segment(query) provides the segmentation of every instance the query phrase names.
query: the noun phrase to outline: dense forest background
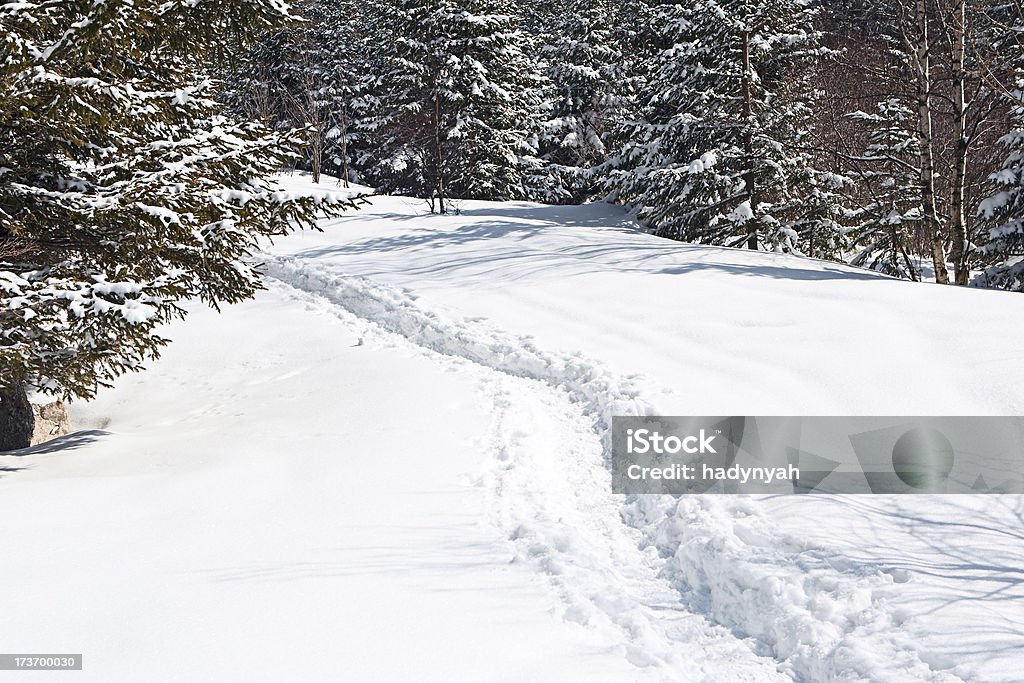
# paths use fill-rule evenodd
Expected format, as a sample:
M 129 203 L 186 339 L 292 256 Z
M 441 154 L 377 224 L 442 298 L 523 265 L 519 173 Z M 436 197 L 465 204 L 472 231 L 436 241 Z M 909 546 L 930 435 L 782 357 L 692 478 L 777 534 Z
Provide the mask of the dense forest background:
M 511 3 L 503 0 L 301 0 L 295 10 L 304 20 L 272 32 L 227 60 L 228 103 L 236 113 L 280 129 L 307 129 L 303 168 L 430 201 L 432 210 L 448 212 L 456 199 L 530 199 L 554 204 L 604 199 L 625 204 L 653 233 L 678 240 L 790 252 L 872 268 L 898 277 L 1013 289 L 1024 289 L 1024 199 L 1021 195 L 1024 136 L 1022 3 L 951 0 L 814 1 L 780 0 L 665 3 L 631 0 L 548 0 Z

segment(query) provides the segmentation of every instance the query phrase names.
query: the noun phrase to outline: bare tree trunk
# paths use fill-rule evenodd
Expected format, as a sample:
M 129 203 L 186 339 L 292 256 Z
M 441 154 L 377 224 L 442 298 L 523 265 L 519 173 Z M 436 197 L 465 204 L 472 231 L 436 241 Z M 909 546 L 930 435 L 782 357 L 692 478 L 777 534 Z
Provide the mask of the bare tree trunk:
M 25 384 L 21 382 L 15 382 L 9 387 L 0 389 L 0 452 L 30 447 L 35 424 L 35 418 L 32 407 L 28 399 Z
M 439 89 L 435 86 L 433 94 L 434 98 L 433 125 L 434 158 L 435 168 L 435 190 L 438 200 L 438 214 L 446 214 L 445 199 L 442 147 L 441 140 L 441 114 Z
M 349 188 L 349 179 L 350 171 L 349 167 L 348 150 L 349 124 L 347 108 L 343 106 L 342 111 L 342 138 L 341 143 L 342 175 L 343 187 Z
M 951 220 L 952 256 L 954 265 L 955 283 L 959 285 L 966 285 L 969 279 L 968 258 L 968 233 L 965 206 L 965 192 L 969 147 L 967 128 L 967 118 L 968 108 L 965 92 L 966 68 L 965 54 L 966 32 L 966 0 L 955 0 L 954 15 L 951 28 L 953 35 L 953 53 L 952 57 L 953 81 L 953 113 L 955 121 L 955 143 L 953 151 L 952 212 Z
M 946 266 L 944 242 L 936 205 L 934 147 L 931 106 L 931 93 L 932 85 L 930 69 L 931 59 L 926 0 L 916 0 L 915 9 L 916 33 L 915 40 L 918 117 L 918 131 L 921 161 L 920 184 L 923 211 L 922 220 L 926 236 L 931 240 L 932 256 L 936 282 L 948 285 L 949 277 Z
M 310 55 L 312 45 L 308 45 L 303 57 L 302 77 L 299 85 L 301 92 L 288 94 L 287 104 L 291 117 L 307 130 L 309 136 L 307 149 L 313 182 L 318 185 L 321 179 L 326 132 L 326 123 L 319 98 L 323 83 L 315 74 Z
M 752 79 L 750 57 L 750 31 L 745 31 L 742 38 L 743 100 L 743 115 L 745 126 L 744 153 L 746 158 L 747 170 L 743 177 L 744 181 L 744 190 L 752 212 L 756 216 L 752 219 L 753 225 L 747 239 L 748 249 L 758 250 L 758 233 L 756 219 L 757 200 L 756 195 L 756 180 L 753 168 L 753 132 L 752 117 L 753 113 L 752 100 Z
M 312 76 L 307 76 L 304 84 L 305 112 L 305 124 L 311 126 L 310 151 L 310 158 L 312 177 L 314 184 L 319 184 L 321 179 L 325 141 L 325 122 L 322 115 L 317 89 L 320 83 L 314 81 Z M 307 56 L 307 74 L 312 74 L 313 70 Z
M 323 151 L 323 134 L 322 125 L 318 124 L 315 126 L 311 140 L 310 151 L 312 179 L 315 184 L 319 184 L 321 179 Z

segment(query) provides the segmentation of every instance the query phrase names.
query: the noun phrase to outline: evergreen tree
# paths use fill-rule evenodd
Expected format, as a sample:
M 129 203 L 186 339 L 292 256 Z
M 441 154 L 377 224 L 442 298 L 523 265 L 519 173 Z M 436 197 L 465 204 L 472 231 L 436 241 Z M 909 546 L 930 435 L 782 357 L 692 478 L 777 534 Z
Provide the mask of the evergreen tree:
M 547 5 L 548 14 L 544 23 L 543 46 L 538 52 L 545 77 L 543 120 L 541 124 L 538 155 L 545 163 L 546 174 L 543 197 L 546 201 L 578 203 L 593 196 L 596 189 L 594 167 L 606 160 L 608 140 L 623 105 L 619 90 L 623 74 L 623 58 L 614 26 L 616 1 L 611 0 L 565 0 Z
M 396 37 L 382 81 L 386 89 L 379 98 L 379 119 L 372 123 L 379 145 L 374 171 L 379 189 L 390 192 L 407 192 L 431 199 L 440 213 L 446 213 L 448 198 L 510 199 L 525 196 L 524 157 L 530 156 L 529 135 L 525 128 L 533 103 L 529 63 L 521 50 L 526 40 L 504 5 L 494 0 L 477 0 L 459 3 L 448 0 L 397 0 L 385 24 Z
M 293 102 L 301 87 L 300 66 L 301 43 L 305 42 L 306 27 L 301 24 L 290 24 L 264 33 L 245 52 L 226 75 L 223 99 L 230 105 L 232 112 L 247 119 L 257 121 L 273 128 L 291 129 L 295 121 Z
M 373 5 L 345 0 L 302 0 L 295 5 L 301 22 L 265 34 L 248 51 L 228 76 L 228 88 L 225 98 L 236 112 L 279 129 L 304 128 L 307 141 L 301 165 L 312 172 L 314 182 L 319 182 L 321 170 L 326 170 L 346 182 L 359 179 L 359 162 L 366 145 L 359 126 L 366 107 L 361 100 L 367 95 L 375 65 L 372 57 L 380 48 L 370 41 L 367 27 L 373 25 L 368 12 Z
M 323 162 L 326 169 L 341 179 L 346 186 L 349 181 L 361 182 L 364 162 L 370 152 L 370 142 L 363 129 L 363 122 L 373 105 L 372 74 L 380 68 L 380 41 L 373 31 L 374 21 L 370 13 L 375 9 L 374 3 L 349 0 L 318 0 L 310 11 L 313 24 L 313 41 L 320 56 L 319 69 L 322 84 L 318 95 L 325 113 Z
M 1008 153 L 1001 169 L 992 175 L 990 182 L 994 191 L 981 205 L 979 211 L 981 218 L 990 226 L 987 243 L 982 248 L 983 254 L 991 264 L 982 274 L 975 278 L 973 284 L 980 286 L 1024 291 L 1024 75 L 1022 73 L 1012 94 L 1017 103 L 1013 106 L 1013 129 L 999 141 Z
M 1006 155 L 999 169 L 990 176 L 987 188 L 990 193 L 980 204 L 978 213 L 983 223 L 988 229 L 987 239 L 979 251 L 988 267 L 970 283 L 977 286 L 1024 291 L 1024 36 L 1024 14 L 1020 3 L 996 3 L 985 13 L 994 35 L 992 42 L 994 53 L 1004 57 L 990 60 L 987 75 L 990 80 L 1014 84 L 1001 90 L 1010 108 L 1010 129 L 998 142 Z
M 855 112 L 849 117 L 863 124 L 869 129 L 869 143 L 855 168 L 859 195 L 863 197 L 861 206 L 851 212 L 849 233 L 856 251 L 851 260 L 852 265 L 868 267 L 891 275 L 919 281 L 921 276 L 919 265 L 912 256 L 914 235 L 919 231 L 922 217 L 922 199 L 920 189 L 920 161 L 919 138 L 915 131 L 917 114 L 911 110 L 908 103 L 897 97 L 891 97 L 879 103 L 875 113 Z
M 228 0 L 216 4 L 177 0 L 112 1 L 64 0 L 57 2 L 0 4 L 0 29 L 3 39 L 0 79 L 5 95 L 0 111 L 0 424 L 24 407 L 25 390 L 37 388 L 68 397 L 88 397 L 119 374 L 139 369 L 166 342 L 154 332 L 160 324 L 185 314 L 179 302 L 195 297 L 215 306 L 248 298 L 260 287 L 260 276 L 249 256 L 261 236 L 283 234 L 297 225 L 311 225 L 319 200 L 277 192 L 267 178 L 290 158 L 295 136 L 225 118 L 215 97 L 218 85 L 206 69 L 210 60 L 223 59 L 234 45 L 287 20 L 287 6 L 277 0 Z M 6 433 L 0 449 L 26 445 L 25 433 Z
M 812 242 L 837 248 L 842 244 L 837 219 L 842 213 L 837 185 L 845 181 L 838 175 L 817 171 L 803 147 L 809 132 L 810 108 L 800 97 L 807 92 L 803 78 L 807 61 L 824 56 L 813 27 L 814 11 L 802 0 L 712 0 L 683 5 L 669 4 L 654 7 L 654 21 L 665 48 L 660 52 L 647 88 L 647 103 L 629 129 L 629 139 L 609 165 L 609 187 L 618 199 L 637 208 L 639 218 L 664 236 L 692 241 L 804 252 Z

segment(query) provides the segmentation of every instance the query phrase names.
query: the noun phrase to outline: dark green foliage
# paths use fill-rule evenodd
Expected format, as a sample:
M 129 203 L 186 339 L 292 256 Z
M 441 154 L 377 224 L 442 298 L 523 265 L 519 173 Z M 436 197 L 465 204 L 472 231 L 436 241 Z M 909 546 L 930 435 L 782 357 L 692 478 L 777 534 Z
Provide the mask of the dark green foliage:
M 304 128 L 308 141 L 300 166 L 312 171 L 318 183 L 321 170 L 344 180 L 360 181 L 368 148 L 368 135 L 362 124 L 367 112 L 372 109 L 374 74 L 380 67 L 377 15 L 373 3 L 348 0 L 301 0 L 294 5 L 302 21 L 265 34 L 234 64 L 227 77 L 227 90 L 224 96 L 233 111 L 277 129 Z
M 293 132 L 268 132 L 261 125 L 223 117 L 207 67 L 237 45 L 287 19 L 287 6 L 274 0 L 250 1 L 53 0 L 0 6 L 0 32 L 4 40 L 0 62 L 0 242 L 0 386 L 24 383 L 69 397 L 87 397 L 118 374 L 137 369 L 165 343 L 155 332 L 159 325 L 183 314 L 180 302 L 194 296 L 214 306 L 249 298 L 261 285 L 256 265 L 248 259 L 262 236 L 279 235 L 312 222 L 321 199 L 288 196 L 271 186 L 269 176 L 289 161 L 297 141 Z
M 742 244 L 773 249 L 836 256 L 841 248 L 837 191 L 845 179 L 816 170 L 806 150 L 811 111 L 802 97 L 808 62 L 825 57 L 813 24 L 814 12 L 803 2 L 786 0 L 760 1 L 713 1 L 657 5 L 650 9 L 653 56 L 638 110 L 617 156 L 607 163 L 608 185 L 618 199 L 636 208 L 639 218 L 661 235 L 678 239 L 736 246 Z
M 390 8 L 386 24 L 396 37 L 393 46 L 386 49 L 378 119 L 372 124 L 378 146 L 375 162 L 376 179 L 380 189 L 440 199 L 443 213 L 443 198 L 509 199 L 525 196 L 523 157 L 529 154 L 525 124 L 536 104 L 531 86 L 531 67 L 522 50 L 526 37 L 517 29 L 516 20 L 501 3 L 490 0 L 457 3 L 446 0 L 398 0 Z
M 544 91 L 545 106 L 539 132 L 539 156 L 546 164 L 546 179 L 536 194 L 551 202 L 579 203 L 596 195 L 601 182 L 592 169 L 607 158 L 609 137 L 617 124 L 624 104 L 621 92 L 626 72 L 620 32 L 615 30 L 617 0 L 564 0 L 545 4 L 546 13 L 542 17 L 544 47 L 539 51 L 546 80 Z

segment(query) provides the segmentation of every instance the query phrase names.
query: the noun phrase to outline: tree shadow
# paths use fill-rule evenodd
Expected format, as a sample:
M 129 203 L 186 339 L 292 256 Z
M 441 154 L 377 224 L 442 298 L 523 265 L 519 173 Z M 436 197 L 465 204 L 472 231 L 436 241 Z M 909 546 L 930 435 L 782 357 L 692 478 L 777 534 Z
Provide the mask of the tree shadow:
M 460 213 L 465 216 L 478 216 L 482 218 L 506 218 L 521 222 L 525 220 L 542 222 L 552 226 L 601 228 L 607 231 L 635 233 L 644 233 L 626 215 L 608 204 L 594 203 L 579 205 L 542 205 L 512 202 L 478 208 L 464 209 Z
M 844 542 L 811 552 L 827 563 L 841 556 L 845 571 L 886 573 L 894 576 L 894 603 L 906 602 L 906 610 L 925 639 L 942 648 L 942 656 L 952 662 L 997 660 L 1024 652 L 1024 624 L 1012 615 L 1024 614 L 1024 496 L 1014 495 L 981 494 L 921 496 L 850 496 L 820 497 L 810 511 L 816 520 L 815 526 L 841 535 Z M 774 514 L 800 514 L 802 505 L 783 505 Z M 821 520 L 831 517 L 843 523 L 821 527 Z M 844 509 L 833 517 L 825 512 L 832 507 Z M 958 626 L 955 638 L 947 631 L 953 622 Z
M 314 257 L 335 254 L 347 254 L 356 255 L 370 253 L 389 252 L 420 248 L 441 249 L 480 241 L 510 237 L 520 240 L 526 239 L 552 226 L 549 225 L 533 225 L 511 220 L 506 221 L 494 220 L 476 222 L 468 225 L 454 226 L 447 229 L 438 229 L 438 226 L 430 225 L 419 231 L 393 236 L 371 238 L 356 242 L 314 248 L 302 251 L 303 255 Z M 430 216 L 387 215 L 380 217 L 392 220 L 422 220 Z
M 825 265 L 829 262 L 817 261 L 819 268 L 808 268 L 796 266 L 778 266 L 766 264 L 744 264 L 710 261 L 705 260 L 692 262 L 682 265 L 663 268 L 655 272 L 672 275 L 684 275 L 701 271 L 717 271 L 733 275 L 805 281 L 818 281 L 838 279 L 849 280 L 897 281 L 885 275 L 868 271 L 861 271 L 848 267 L 843 268 Z
M 503 240 L 507 243 L 480 253 L 452 252 L 437 262 L 432 255 L 428 264 L 406 264 L 407 268 L 424 275 L 455 271 L 467 267 L 486 267 L 492 273 L 504 267 L 507 279 L 519 279 L 533 271 L 557 267 L 563 276 L 610 270 L 677 276 L 711 271 L 740 276 L 805 281 L 844 280 L 897 281 L 883 274 L 818 259 L 768 252 L 745 253 L 745 249 L 687 243 L 653 235 L 637 227 L 624 215 L 617 215 L 604 205 L 554 206 L 513 203 L 466 209 L 459 215 L 380 213 L 373 217 L 395 222 L 420 223 L 407 232 L 309 248 L 301 251 L 301 256 L 314 259 L 335 256 L 349 257 L 402 251 L 430 253 L 492 240 Z M 573 238 L 555 243 L 529 240 L 562 229 L 597 229 L 593 239 L 578 231 Z M 330 224 L 340 228 L 348 218 L 344 217 Z M 473 221 L 459 222 L 459 217 L 472 217 Z
M 11 473 L 21 471 L 27 468 L 23 467 L 0 466 L 0 478 L 3 478 L 4 473 Z
M 95 429 L 74 432 L 28 448 L 10 451 L 0 453 L 0 456 L 24 457 L 34 455 L 58 453 L 74 450 L 97 442 L 101 438 L 112 433 L 102 430 Z

